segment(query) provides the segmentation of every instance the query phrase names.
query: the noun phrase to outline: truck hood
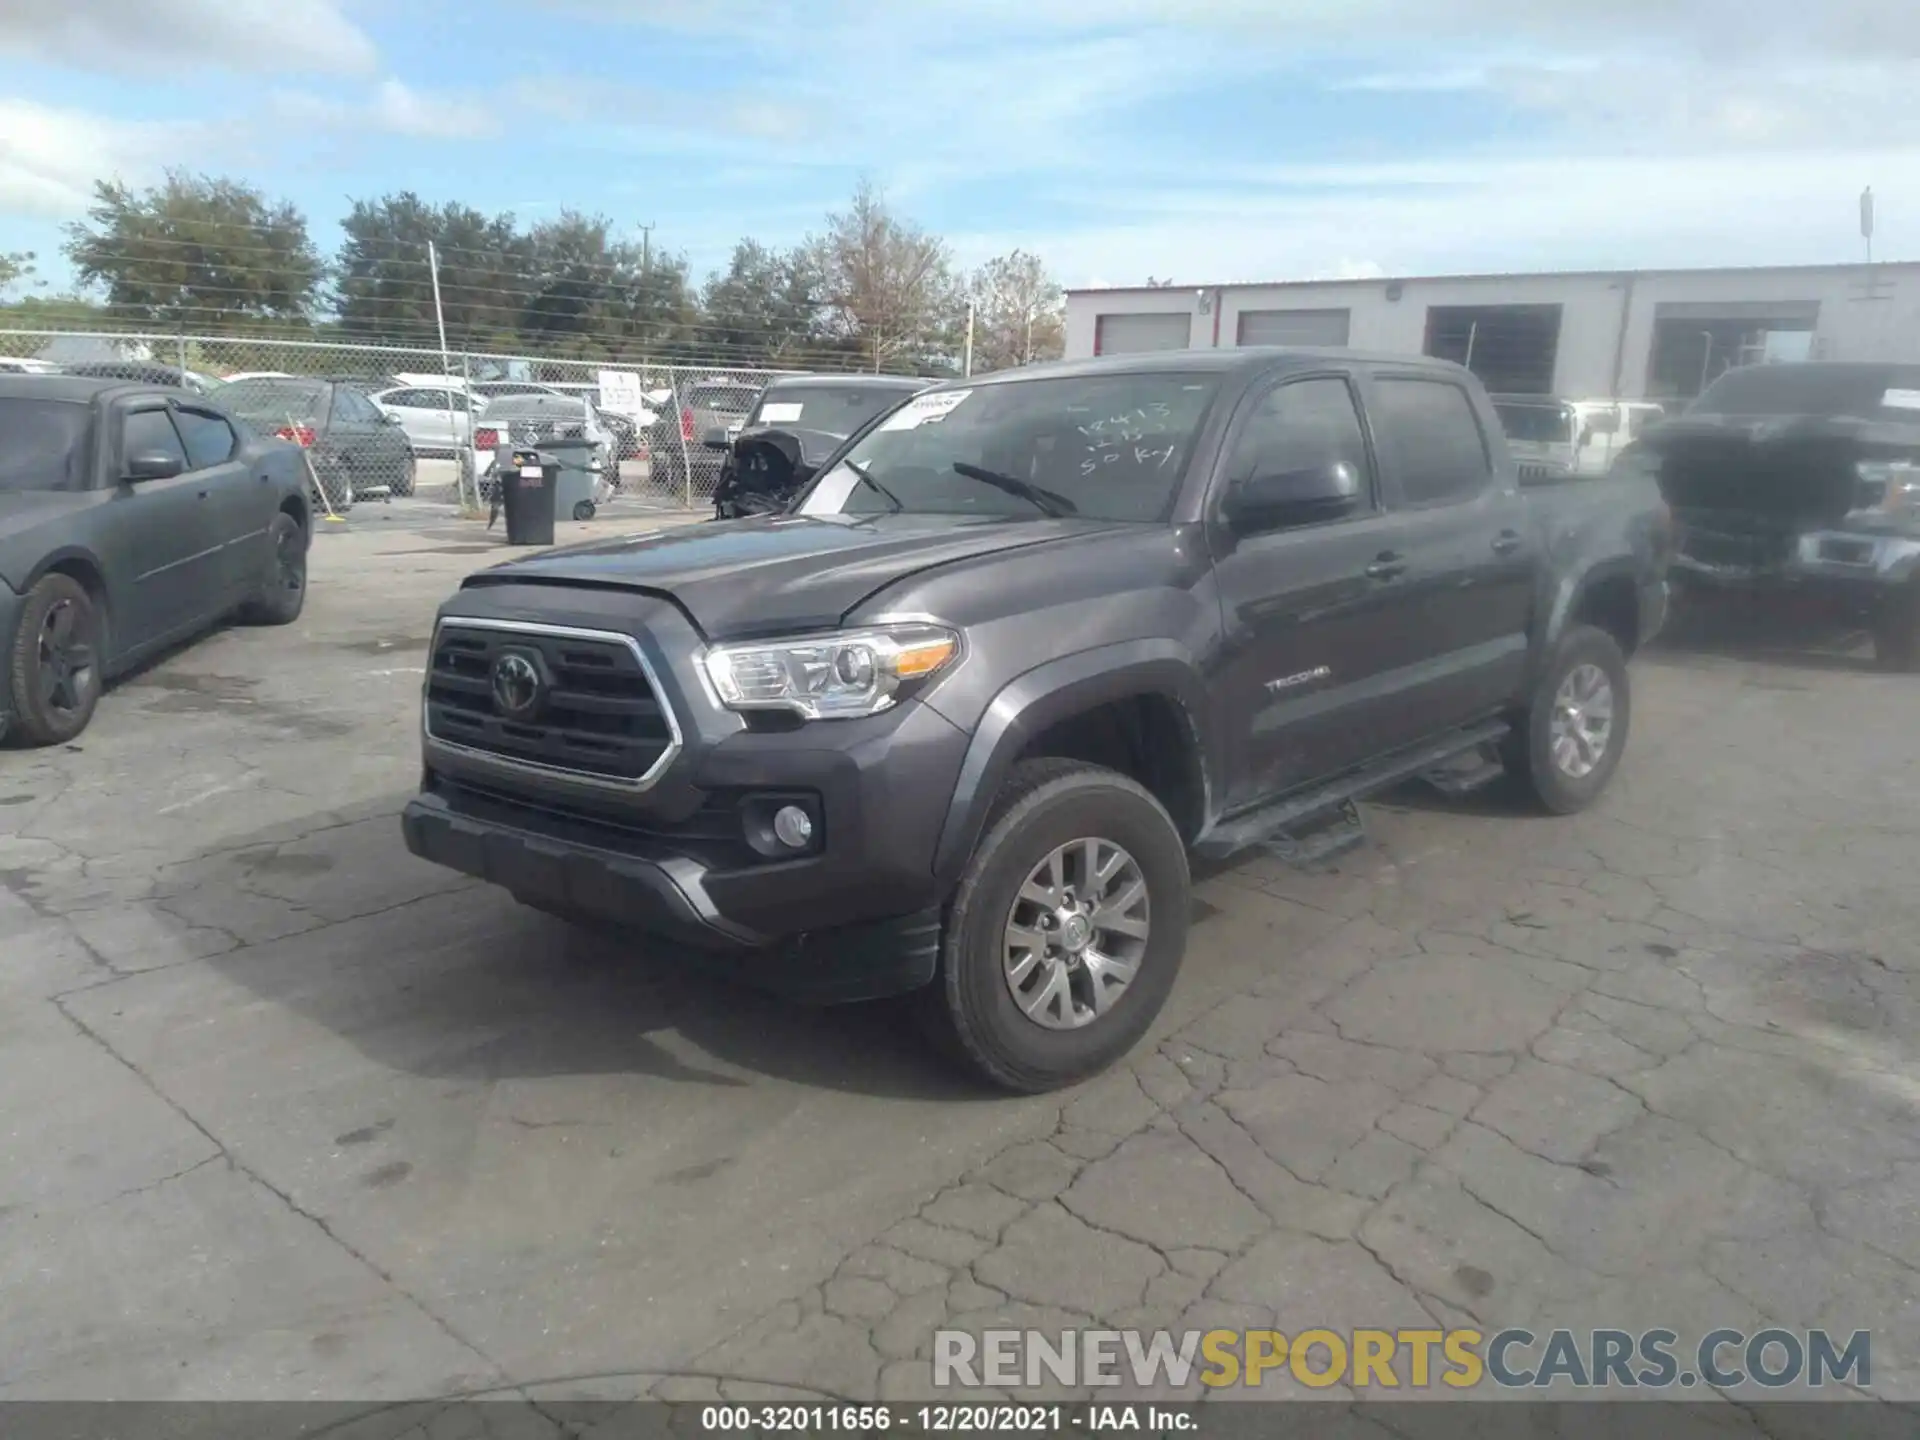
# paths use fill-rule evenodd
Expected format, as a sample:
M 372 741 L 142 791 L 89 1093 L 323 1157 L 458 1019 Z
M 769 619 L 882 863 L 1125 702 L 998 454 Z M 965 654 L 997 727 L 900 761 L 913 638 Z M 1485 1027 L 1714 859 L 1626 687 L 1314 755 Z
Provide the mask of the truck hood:
M 1856 476 L 1855 465 L 1862 460 L 1920 458 L 1920 426 L 1829 416 L 1688 416 L 1660 423 L 1640 441 L 1646 455 L 1656 463 L 1663 496 L 1676 511 L 1711 512 L 1723 519 L 1739 519 L 1764 527 L 1830 526 L 1856 509 L 1879 503 Z
M 708 639 L 731 639 L 832 627 L 867 597 L 897 581 L 936 566 L 992 554 L 1032 549 L 1115 528 L 1111 523 L 1087 520 L 893 514 L 869 516 L 757 516 L 745 520 L 705 522 L 567 547 L 496 566 L 468 578 L 463 588 L 497 584 L 545 584 L 624 588 L 665 596 L 677 602 Z

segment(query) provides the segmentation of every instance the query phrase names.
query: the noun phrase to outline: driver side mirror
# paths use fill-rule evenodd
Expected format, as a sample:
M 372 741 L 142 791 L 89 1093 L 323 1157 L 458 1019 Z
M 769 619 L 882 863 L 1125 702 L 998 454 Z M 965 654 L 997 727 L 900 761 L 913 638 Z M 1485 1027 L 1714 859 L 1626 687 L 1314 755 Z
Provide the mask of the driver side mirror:
M 399 425 L 403 423 L 402 418 L 398 414 L 391 411 L 381 411 L 382 424 L 391 425 Z
M 702 443 L 705 449 L 719 451 L 726 451 L 730 445 L 727 429 L 719 427 L 707 429 L 702 438 Z
M 1228 493 L 1224 513 L 1235 532 L 1243 535 L 1336 519 L 1357 510 L 1363 502 L 1359 472 L 1348 462 L 1340 461 L 1280 471 L 1259 471 L 1235 483 Z
M 161 450 L 137 452 L 128 458 L 125 478 L 132 483 L 172 478 L 184 472 L 184 467 L 181 457 L 177 454 Z

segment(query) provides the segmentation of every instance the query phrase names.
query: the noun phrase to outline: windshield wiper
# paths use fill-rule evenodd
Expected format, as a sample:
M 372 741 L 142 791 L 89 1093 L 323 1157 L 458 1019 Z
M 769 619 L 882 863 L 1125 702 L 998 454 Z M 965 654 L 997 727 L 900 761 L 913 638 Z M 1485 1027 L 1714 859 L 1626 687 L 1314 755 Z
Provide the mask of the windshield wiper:
M 1077 507 L 1067 497 L 1019 478 L 979 467 L 966 462 L 954 462 L 951 467 L 958 474 L 991 486 L 1029 502 L 1049 517 L 1058 518 L 1077 514 Z
M 859 481 L 872 489 L 891 505 L 893 512 L 898 513 L 905 509 L 904 503 L 893 492 L 880 482 L 862 464 L 843 459 L 840 463 L 850 470 Z

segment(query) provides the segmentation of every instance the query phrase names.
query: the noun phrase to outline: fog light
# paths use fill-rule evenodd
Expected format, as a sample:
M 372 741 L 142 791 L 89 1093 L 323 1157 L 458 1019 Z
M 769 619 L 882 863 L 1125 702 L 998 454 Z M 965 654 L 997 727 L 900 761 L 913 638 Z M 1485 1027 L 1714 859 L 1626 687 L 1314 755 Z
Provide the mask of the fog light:
M 813 823 L 809 814 L 802 808 L 789 805 L 778 809 L 773 818 L 773 830 L 776 837 L 783 845 L 793 849 L 803 849 L 810 843 L 813 833 Z

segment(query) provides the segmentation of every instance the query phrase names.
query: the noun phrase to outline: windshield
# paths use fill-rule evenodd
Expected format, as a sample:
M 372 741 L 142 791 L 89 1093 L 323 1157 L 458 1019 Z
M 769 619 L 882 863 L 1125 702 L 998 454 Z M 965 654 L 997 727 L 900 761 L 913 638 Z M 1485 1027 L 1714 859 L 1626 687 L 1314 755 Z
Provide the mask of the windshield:
M 777 425 L 809 429 L 837 435 L 849 435 L 877 415 L 899 403 L 911 391 L 894 387 L 822 384 L 785 386 L 765 392 L 748 417 L 748 425 Z
M 1551 404 L 1513 404 L 1496 402 L 1494 407 L 1508 441 L 1527 443 L 1570 443 L 1573 439 L 1573 413 L 1570 407 Z
M 0 493 L 80 489 L 83 477 L 90 408 L 75 402 L 0 397 Z
M 1799 415 L 1885 420 L 1920 423 L 1920 367 L 1815 363 L 1802 365 L 1758 365 L 1730 371 L 1714 382 L 1689 408 L 1689 414 L 1738 416 Z
M 693 385 L 686 393 L 686 405 L 690 408 L 721 413 L 745 413 L 752 405 L 757 392 L 754 388 L 735 385 L 710 383 Z
M 808 491 L 797 510 L 804 514 L 865 514 L 893 510 L 1020 517 L 1067 513 L 1102 520 L 1151 521 L 1166 515 L 1217 385 L 1211 376 L 1127 373 L 1073 378 L 1020 380 L 927 392 L 913 398 L 858 443 Z

